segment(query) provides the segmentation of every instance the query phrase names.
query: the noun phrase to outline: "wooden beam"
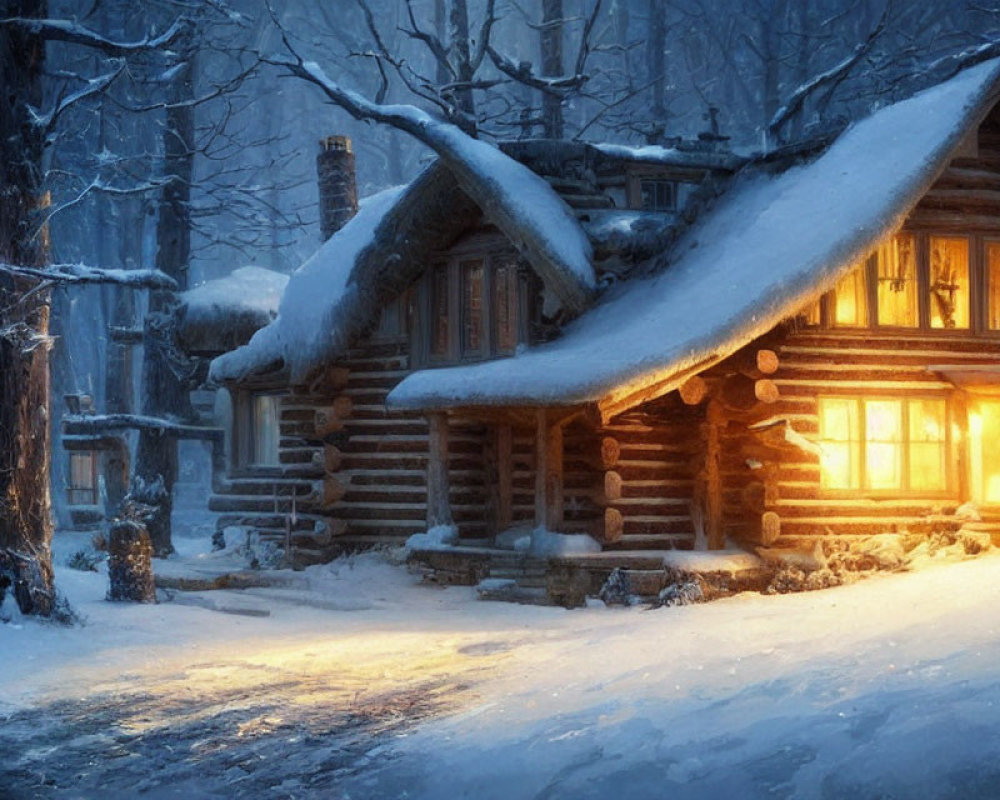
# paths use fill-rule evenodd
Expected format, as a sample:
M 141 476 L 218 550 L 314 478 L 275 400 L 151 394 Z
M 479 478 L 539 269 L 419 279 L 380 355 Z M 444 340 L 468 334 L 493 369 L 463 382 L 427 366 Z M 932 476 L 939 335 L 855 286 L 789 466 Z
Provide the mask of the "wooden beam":
M 705 458 L 704 480 L 705 484 L 705 532 L 709 551 L 725 548 L 725 538 L 723 526 L 723 510 L 722 485 L 720 464 L 721 452 L 720 431 L 725 422 L 725 414 L 720 402 L 713 398 L 707 405 L 704 440 Z
M 445 413 L 439 412 L 428 415 L 429 429 L 429 439 L 427 473 L 427 512 L 426 521 L 429 528 L 441 525 L 453 525 L 453 520 L 449 497 L 450 487 L 448 467 L 448 421 Z
M 512 525 L 513 471 L 512 455 L 513 447 L 513 433 L 512 426 L 508 424 L 499 424 L 496 429 L 496 453 L 498 470 L 497 483 L 498 498 L 497 517 L 497 526 L 499 531 L 503 531 Z
M 547 442 L 548 449 L 546 483 L 546 527 L 552 531 L 557 531 L 562 527 L 564 519 L 564 477 L 563 460 L 564 442 L 563 429 L 561 425 L 556 424 L 549 426 Z
M 546 523 L 548 501 L 547 496 L 547 481 L 549 448 L 548 443 L 548 427 L 546 411 L 543 407 L 535 410 L 535 505 L 534 522 L 536 527 L 544 527 Z

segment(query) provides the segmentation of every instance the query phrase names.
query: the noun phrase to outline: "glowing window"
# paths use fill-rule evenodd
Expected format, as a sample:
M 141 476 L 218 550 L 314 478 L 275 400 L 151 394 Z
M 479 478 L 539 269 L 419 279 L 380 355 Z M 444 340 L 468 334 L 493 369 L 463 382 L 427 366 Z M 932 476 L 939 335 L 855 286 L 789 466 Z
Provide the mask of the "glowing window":
M 430 355 L 437 357 L 447 357 L 450 350 L 449 305 L 449 272 L 448 265 L 435 265 L 431 272 L 430 299 Z
M 97 454 L 93 451 L 70 452 L 69 463 L 68 498 L 70 505 L 96 505 L 98 501 L 98 483 Z
M 821 487 L 829 489 L 862 489 L 880 492 L 940 492 L 947 489 L 947 417 L 945 401 L 931 398 L 824 398 L 818 400 L 821 449 Z
M 993 330 L 1000 330 L 1000 242 L 988 242 L 986 246 L 986 264 L 988 284 L 988 329 Z
M 833 300 L 834 307 L 832 317 L 834 325 L 840 327 L 863 327 L 868 325 L 867 302 L 867 293 L 864 264 L 863 263 L 839 281 L 834 291 Z
M 969 285 L 969 244 L 966 238 L 933 237 L 929 239 L 930 274 L 929 279 L 930 320 L 932 328 L 954 329 L 968 328 L 970 304 Z
M 878 324 L 887 326 L 914 327 L 918 326 L 918 296 L 914 238 L 912 234 L 899 234 L 877 249 L 878 311 Z

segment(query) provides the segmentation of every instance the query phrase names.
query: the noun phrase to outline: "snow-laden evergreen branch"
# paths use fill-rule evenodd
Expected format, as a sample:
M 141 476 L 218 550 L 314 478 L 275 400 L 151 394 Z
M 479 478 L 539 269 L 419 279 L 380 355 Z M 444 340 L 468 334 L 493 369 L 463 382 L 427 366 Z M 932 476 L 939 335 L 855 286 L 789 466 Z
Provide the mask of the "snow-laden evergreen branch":
M 0 20 L 0 25 L 8 25 L 19 26 L 47 40 L 61 41 L 84 46 L 98 50 L 110 56 L 122 56 L 159 49 L 170 45 L 183 34 L 188 24 L 187 20 L 183 17 L 176 20 L 164 33 L 154 37 L 147 36 L 142 39 L 130 42 L 115 41 L 72 20 L 58 19 L 39 19 L 19 17 L 12 17 Z

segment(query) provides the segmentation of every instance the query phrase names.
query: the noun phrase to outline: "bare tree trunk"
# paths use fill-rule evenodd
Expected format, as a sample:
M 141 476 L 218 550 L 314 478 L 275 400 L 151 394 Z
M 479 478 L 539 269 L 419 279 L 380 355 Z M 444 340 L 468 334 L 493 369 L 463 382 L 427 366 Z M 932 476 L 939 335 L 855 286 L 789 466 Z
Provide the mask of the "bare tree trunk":
M 49 299 L 47 291 L 26 295 L 33 285 L 11 278 L 0 278 L 0 599 L 10 586 L 22 612 L 49 615 L 54 609 L 49 485 L 48 356 Z M 27 266 L 41 266 L 46 258 L 45 233 L 35 231 L 40 200 L 40 172 L 44 143 L 40 127 L 31 123 L 30 107 L 41 108 L 41 82 L 45 47 L 42 38 L 21 28 L 0 25 L 0 83 L 4 88 L 0 118 L 0 249 L 0 261 Z M 48 13 L 44 0 L 6 0 L 4 16 L 43 17 Z
M 457 106 L 466 118 L 462 122 L 463 130 L 475 134 L 475 103 L 472 89 L 468 86 L 474 78 L 471 59 L 467 0 L 450 0 L 449 23 L 451 60 L 455 71 L 455 79 L 460 85 L 455 94 Z
M 649 114 L 658 128 L 665 129 L 666 108 L 665 103 L 666 78 L 665 73 L 666 21 L 666 5 L 664 0 L 649 0 L 649 37 L 646 44 L 647 79 L 651 81 L 652 101 Z
M 171 177 L 162 190 L 157 227 L 156 268 L 175 279 L 180 290 L 186 289 L 191 244 L 190 191 L 193 169 L 193 143 L 194 133 L 193 110 L 185 102 L 193 98 L 193 49 L 189 41 L 180 51 L 185 55 L 183 63 L 174 75 L 168 94 L 168 105 L 163 136 L 166 174 Z M 130 494 L 130 498 L 153 508 L 145 520 L 156 554 L 167 555 L 173 551 L 170 523 L 173 487 L 177 476 L 177 443 L 174 437 L 148 428 L 139 431 L 136 461 Z M 148 416 L 190 418 L 191 414 L 188 391 L 182 380 L 171 367 L 169 349 L 166 339 L 167 319 L 176 301 L 174 293 L 167 291 L 151 292 L 149 311 L 146 322 L 142 385 L 143 414 Z
M 563 73 L 563 0 L 542 0 L 543 15 L 540 33 L 541 59 L 541 74 L 545 77 L 560 77 Z M 544 136 L 548 138 L 562 139 L 564 132 L 562 97 L 557 94 L 542 92 L 542 112 Z

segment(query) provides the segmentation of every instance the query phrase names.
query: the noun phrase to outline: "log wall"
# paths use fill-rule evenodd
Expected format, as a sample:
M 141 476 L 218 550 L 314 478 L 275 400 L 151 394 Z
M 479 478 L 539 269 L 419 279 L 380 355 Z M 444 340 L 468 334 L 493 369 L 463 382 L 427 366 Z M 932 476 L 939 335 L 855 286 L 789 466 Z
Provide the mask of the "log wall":
M 996 364 L 1000 358 L 1000 341 L 963 333 L 951 335 L 912 334 L 894 336 L 869 332 L 802 331 L 788 335 L 775 348 L 781 361 L 778 371 L 771 377 L 781 393 L 777 403 L 758 407 L 743 420 L 731 420 L 726 429 L 722 448 L 725 524 L 729 536 L 752 541 L 759 540 L 762 514 L 779 516 L 781 540 L 789 542 L 828 535 L 849 535 L 908 530 L 915 533 L 953 524 L 951 515 L 962 500 L 959 442 L 952 442 L 949 454 L 952 472 L 948 497 L 909 498 L 866 496 L 861 491 L 847 497 L 821 490 L 819 456 L 792 445 L 773 450 L 757 436 L 748 433 L 746 420 L 765 425 L 786 420 L 793 431 L 814 442 L 818 437 L 817 397 L 824 395 L 880 397 L 930 396 L 948 399 L 952 425 L 962 431 L 967 429 L 962 407 L 964 394 L 926 366 L 936 364 Z

